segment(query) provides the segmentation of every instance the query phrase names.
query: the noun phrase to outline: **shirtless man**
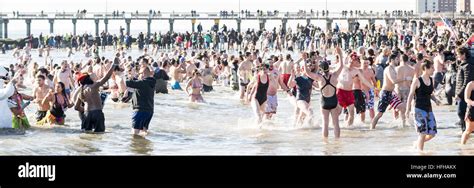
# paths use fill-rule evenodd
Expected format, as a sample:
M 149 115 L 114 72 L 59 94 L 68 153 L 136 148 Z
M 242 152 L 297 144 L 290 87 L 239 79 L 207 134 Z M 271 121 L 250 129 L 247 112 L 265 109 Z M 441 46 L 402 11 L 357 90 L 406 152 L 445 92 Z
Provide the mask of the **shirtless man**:
M 409 57 L 405 54 L 401 56 L 401 61 L 399 66 L 395 68 L 398 80 L 404 80 L 395 86 L 395 90 L 399 97 L 401 101 L 403 106 L 405 107 L 408 96 L 410 89 L 411 83 L 414 77 L 415 72 L 414 68 L 409 65 L 408 64 Z
M 378 103 L 378 113 L 372 121 L 371 125 L 371 129 L 375 129 L 376 124 L 386 110 L 389 105 L 390 105 L 396 110 L 402 111 L 402 115 L 403 127 L 405 124 L 405 117 L 404 108 L 401 104 L 400 100 L 393 92 L 395 88 L 395 84 L 398 84 L 404 81 L 412 81 L 412 78 L 408 79 L 407 78 L 399 80 L 396 75 L 395 67 L 397 66 L 398 62 L 398 54 L 392 54 L 389 58 L 389 65 L 384 71 L 384 80 Z
M 269 75 L 269 86 L 267 92 L 267 103 L 265 111 L 266 117 L 267 119 L 271 119 L 274 113 L 275 115 L 276 113 L 278 104 L 277 95 L 278 88 L 282 87 L 281 88 L 288 93 L 290 93 L 290 91 L 286 84 L 284 84 L 283 79 L 282 80 L 279 74 L 279 73 L 272 62 L 270 62 Z
M 203 70 L 202 71 L 202 76 L 203 86 L 202 91 L 205 92 L 209 92 L 213 90 L 213 86 L 214 76 L 215 76 L 214 72 L 210 66 L 209 63 L 205 63 L 205 66 Z
M 170 67 L 170 71 L 172 79 L 172 82 L 171 89 L 176 90 L 182 90 L 182 89 L 179 84 L 182 78 L 181 74 L 186 73 L 186 71 L 180 63 L 174 60 L 172 60 L 172 66 Z
M 414 68 L 414 78 L 416 78 L 420 77 L 422 73 L 421 65 L 422 61 L 423 63 L 424 57 L 422 53 L 418 53 L 416 59 L 416 63 L 413 68 Z
M 50 89 L 45 83 L 45 76 L 41 75 L 39 75 L 36 77 L 36 81 L 37 85 L 34 87 L 33 92 L 33 98 L 34 98 L 33 102 L 38 104 L 38 108 L 36 114 L 36 120 L 37 122 L 40 121 L 46 116 L 47 112 L 50 108 L 50 107 L 49 103 L 42 103 L 43 100 L 48 93 Z
M 68 96 L 69 97 L 72 90 L 74 86 L 74 82 L 72 73 L 66 61 L 64 61 L 61 63 L 61 67 L 60 71 L 57 71 L 55 76 L 53 80 L 54 84 L 56 84 L 59 82 L 60 82 L 64 83 L 65 87 L 65 91 Z
M 241 63 L 239 66 L 237 71 L 239 79 L 239 83 L 240 87 L 239 86 L 240 94 L 240 99 L 243 100 L 244 100 L 244 95 L 247 89 L 247 87 L 250 81 L 250 77 L 252 73 L 252 61 L 251 54 L 250 52 L 246 52 L 245 56 L 245 60 L 241 62 Z
M 284 61 L 281 63 L 278 69 L 280 73 L 281 73 L 280 78 L 286 87 L 288 86 L 288 82 L 291 75 L 291 72 L 293 68 L 293 64 L 294 64 L 291 58 L 291 55 L 289 54 L 287 54 Z
M 120 61 L 118 58 L 115 58 L 112 66 L 110 67 L 105 76 L 100 79 L 96 82 L 92 81 L 89 75 L 83 75 L 78 78 L 78 82 L 82 85 L 79 91 L 78 97 L 75 103 L 77 105 L 83 103 L 84 105 L 84 118 L 81 125 L 81 130 L 88 132 L 94 131 L 95 132 L 105 132 L 105 120 L 104 115 L 102 111 L 103 107 L 101 99 L 99 92 L 99 88 L 106 83 L 111 76 L 115 67 L 119 65 Z
M 367 110 L 369 110 L 369 115 L 372 121 L 375 115 L 374 108 L 374 89 L 372 89 L 364 84 L 361 84 L 361 88 L 365 95 L 366 99 L 365 105 Z M 374 86 L 376 85 L 375 72 L 375 71 L 370 65 L 370 60 L 364 56 L 363 61 L 362 68 L 362 72 L 365 78 L 366 79 L 370 81 Z M 361 119 L 363 123 L 365 120 L 365 113 L 361 115 Z
M 443 53 L 444 51 L 444 47 L 443 45 L 439 45 L 438 48 L 438 54 L 435 56 L 433 61 L 434 63 L 434 86 L 435 91 L 436 91 L 439 85 L 443 80 L 444 75 L 444 71 L 446 67 L 446 65 L 445 58 Z
M 347 126 L 351 126 L 353 124 L 354 116 L 354 106 L 355 100 L 353 90 L 354 84 L 354 80 L 357 76 L 359 80 L 360 78 L 361 83 L 373 88 L 373 84 L 368 81 L 363 75 L 361 70 L 356 67 L 360 64 L 360 59 L 354 51 L 351 55 L 345 58 L 347 63 L 349 57 L 351 59 L 348 65 L 344 65 L 343 69 L 338 78 L 338 82 L 336 86 L 337 88 L 337 97 L 339 105 L 343 108 L 349 108 L 349 115 L 347 123 Z

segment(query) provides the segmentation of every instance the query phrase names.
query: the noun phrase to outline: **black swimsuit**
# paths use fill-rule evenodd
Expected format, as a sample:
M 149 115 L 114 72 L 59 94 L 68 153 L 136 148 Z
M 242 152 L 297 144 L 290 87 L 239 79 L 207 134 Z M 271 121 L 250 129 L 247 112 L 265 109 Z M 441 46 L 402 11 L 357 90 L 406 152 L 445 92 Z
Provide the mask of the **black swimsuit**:
M 470 121 L 474 121 L 474 106 L 468 105 L 469 109 L 468 107 L 468 117 Z M 472 93 L 471 94 L 470 99 L 473 100 L 474 100 L 474 90 L 470 92 Z
M 258 77 L 258 81 L 256 94 L 255 97 L 260 105 L 262 105 L 265 101 L 266 103 L 267 97 L 267 92 L 269 85 L 269 78 L 267 74 L 267 82 L 264 84 L 260 82 L 260 76 Z
M 338 104 L 338 102 L 336 92 L 336 87 L 330 83 L 330 80 L 332 75 L 331 74 L 327 80 L 325 76 L 322 76 L 326 82 L 324 86 L 320 88 L 321 94 L 321 107 L 326 110 L 330 110 L 336 108 Z M 325 97 L 322 93 L 323 89 L 329 85 L 334 88 L 334 94 L 330 97 Z
M 58 101 L 57 94 L 53 95 L 55 96 L 55 102 L 52 106 L 50 110 L 50 113 L 57 118 L 64 117 L 64 108 L 68 107 L 67 106 L 66 103 L 66 100 L 68 99 L 64 98 L 64 104 L 65 105 L 61 106 Z

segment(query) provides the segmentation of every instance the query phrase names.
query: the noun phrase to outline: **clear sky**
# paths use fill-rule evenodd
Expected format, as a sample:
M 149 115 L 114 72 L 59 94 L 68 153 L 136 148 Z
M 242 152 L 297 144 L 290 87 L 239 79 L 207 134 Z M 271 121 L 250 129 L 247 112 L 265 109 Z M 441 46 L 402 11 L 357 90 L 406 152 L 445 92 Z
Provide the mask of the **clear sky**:
M 199 11 L 216 11 L 224 9 L 231 10 L 239 10 L 239 0 L 147 0 L 77 0 L 73 1 L 67 0 L 0 0 L 0 11 L 10 11 L 14 10 L 23 11 L 65 11 L 77 11 L 77 9 L 86 9 L 89 11 L 105 11 L 107 6 L 107 10 L 118 10 L 132 11 L 141 10 L 146 11 L 151 8 L 163 11 L 167 10 L 186 11 L 193 9 Z M 340 11 L 344 9 L 351 9 L 380 11 L 389 10 L 415 10 L 415 0 L 327 0 L 328 10 Z M 243 9 L 255 10 L 260 9 L 267 10 L 287 10 L 292 11 L 300 9 L 308 9 L 321 10 L 326 8 L 326 0 L 240 0 L 240 8 Z

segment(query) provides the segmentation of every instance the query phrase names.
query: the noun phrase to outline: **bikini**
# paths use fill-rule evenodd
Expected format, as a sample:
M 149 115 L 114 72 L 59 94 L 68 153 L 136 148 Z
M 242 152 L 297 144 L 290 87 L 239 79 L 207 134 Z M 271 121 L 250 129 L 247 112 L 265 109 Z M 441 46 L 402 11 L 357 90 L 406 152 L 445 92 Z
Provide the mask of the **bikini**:
M 260 76 L 258 78 L 257 93 L 256 91 L 255 99 L 258 101 L 259 105 L 263 105 L 262 104 L 267 101 L 267 93 L 269 85 L 269 77 L 267 74 L 267 82 L 265 83 L 261 83 Z
M 67 104 L 66 103 L 67 100 L 64 96 L 64 103 L 63 105 L 59 104 L 57 94 L 55 94 L 55 102 L 52 106 L 50 110 L 50 113 L 54 116 L 56 117 L 56 121 L 59 122 L 61 122 L 62 118 L 64 118 L 65 117 L 64 110 L 65 109 L 67 108 Z
M 198 82 L 197 82 L 193 80 L 192 84 L 192 88 L 195 89 L 202 88 L 203 87 L 202 83 Z
M 326 110 L 330 110 L 336 108 L 338 104 L 337 96 L 335 90 L 336 92 L 336 87 L 330 83 L 330 80 L 332 75 L 329 75 L 329 79 L 328 77 L 327 80 L 325 76 L 322 76 L 324 79 L 326 83 L 325 84 L 320 90 L 321 92 L 321 104 L 322 108 Z M 325 97 L 322 93 L 323 89 L 328 85 L 334 88 L 334 94 L 330 97 Z

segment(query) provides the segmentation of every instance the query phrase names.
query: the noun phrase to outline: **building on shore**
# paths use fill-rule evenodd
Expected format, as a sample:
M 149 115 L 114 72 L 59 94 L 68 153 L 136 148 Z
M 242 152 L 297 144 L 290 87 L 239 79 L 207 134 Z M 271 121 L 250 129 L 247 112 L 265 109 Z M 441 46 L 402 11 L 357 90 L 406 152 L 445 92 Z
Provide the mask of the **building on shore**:
M 472 7 L 471 0 L 458 0 L 457 5 L 456 11 L 459 12 L 464 11 L 462 12 L 467 12 L 472 11 L 473 8 Z
M 457 6 L 457 1 L 461 1 L 459 0 L 416 0 L 416 9 L 418 13 L 435 12 L 452 12 L 456 11 Z M 470 0 L 465 0 L 468 1 Z

